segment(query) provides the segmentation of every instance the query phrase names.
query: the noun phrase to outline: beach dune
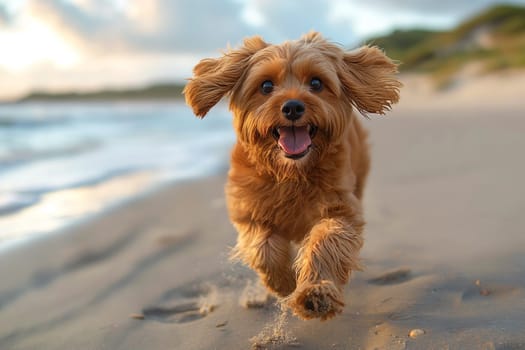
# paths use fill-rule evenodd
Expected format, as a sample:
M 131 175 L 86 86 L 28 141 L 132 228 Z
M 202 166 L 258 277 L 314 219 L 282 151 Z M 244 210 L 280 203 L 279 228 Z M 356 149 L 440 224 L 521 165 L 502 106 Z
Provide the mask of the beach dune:
M 236 234 L 228 220 L 223 195 L 225 174 L 199 180 L 176 183 L 62 232 L 43 237 L 0 254 L 0 349 L 247 349 L 251 348 L 354 349 L 525 349 L 525 200 L 523 182 L 525 175 L 525 134 L 524 101 L 520 95 L 525 82 L 523 73 L 460 82 L 452 91 L 435 92 L 419 77 L 405 77 L 401 101 L 388 116 L 363 120 L 370 133 L 373 164 L 364 199 L 366 226 L 363 254 L 364 271 L 354 273 L 346 289 L 344 313 L 330 321 L 302 321 L 281 310 L 279 303 L 260 288 L 253 272 L 228 260 L 229 249 L 235 244 Z

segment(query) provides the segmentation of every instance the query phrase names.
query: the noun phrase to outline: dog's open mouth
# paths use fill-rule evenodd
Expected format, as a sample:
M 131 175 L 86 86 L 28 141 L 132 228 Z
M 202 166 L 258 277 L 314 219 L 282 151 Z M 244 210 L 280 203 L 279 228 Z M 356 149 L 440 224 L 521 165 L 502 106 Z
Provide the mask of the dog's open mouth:
M 279 146 L 287 158 L 296 159 L 300 159 L 308 153 L 312 144 L 312 140 L 318 128 L 309 124 L 302 126 L 282 126 L 274 128 L 273 133 L 274 138 L 278 141 Z

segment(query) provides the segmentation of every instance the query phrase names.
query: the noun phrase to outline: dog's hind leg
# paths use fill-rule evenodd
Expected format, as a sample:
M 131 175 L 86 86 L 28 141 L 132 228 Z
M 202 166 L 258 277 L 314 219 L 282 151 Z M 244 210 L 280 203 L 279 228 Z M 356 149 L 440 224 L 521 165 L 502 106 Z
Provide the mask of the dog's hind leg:
M 297 315 L 305 319 L 318 318 L 324 320 L 332 317 L 341 312 L 344 305 L 343 290 L 352 270 L 359 270 L 358 253 L 363 243 L 361 234 L 363 225 L 362 220 L 356 220 L 352 225 L 345 218 L 331 218 L 322 220 L 314 226 L 309 234 L 305 239 L 299 252 L 295 265 L 297 272 L 297 289 L 288 299 L 288 304 Z
M 279 296 L 283 297 L 288 295 L 294 291 L 296 286 L 295 277 L 295 273 L 292 268 L 291 246 L 289 241 L 279 235 L 273 234 L 264 234 L 259 232 L 250 236 L 245 233 L 239 235 L 238 241 L 233 253 L 233 258 L 239 258 L 256 271 L 266 287 Z

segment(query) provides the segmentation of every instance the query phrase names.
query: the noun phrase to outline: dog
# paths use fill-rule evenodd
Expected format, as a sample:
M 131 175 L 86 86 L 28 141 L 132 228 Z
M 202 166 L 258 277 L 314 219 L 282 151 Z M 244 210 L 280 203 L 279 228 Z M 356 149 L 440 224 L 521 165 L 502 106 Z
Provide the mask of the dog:
M 401 84 L 396 78 L 397 64 L 376 47 L 365 46 L 353 51 L 346 51 L 338 45 L 330 42 L 317 32 L 309 32 L 297 40 L 273 45 L 256 36 L 245 39 L 240 47 L 225 52 L 222 57 L 202 59 L 196 66 L 183 92 L 187 103 L 198 117 L 202 117 L 224 97 L 228 95 L 237 139 L 231 155 L 231 166 L 225 191 L 230 219 L 239 234 L 233 254 L 257 272 L 267 289 L 283 299 L 296 315 L 304 319 L 329 319 L 341 312 L 345 304 L 343 290 L 353 270 L 361 270 L 359 252 L 363 244 L 364 222 L 361 203 L 370 163 L 367 135 L 357 115 L 384 114 L 398 101 Z

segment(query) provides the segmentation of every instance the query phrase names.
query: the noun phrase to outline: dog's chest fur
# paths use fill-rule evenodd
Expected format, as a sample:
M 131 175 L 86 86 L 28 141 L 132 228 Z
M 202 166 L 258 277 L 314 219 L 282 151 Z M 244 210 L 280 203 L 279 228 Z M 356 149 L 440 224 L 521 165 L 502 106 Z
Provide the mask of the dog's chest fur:
M 351 194 L 351 179 L 331 174 L 323 175 L 321 170 L 317 169 L 312 170 L 312 178 L 279 182 L 268 175 L 256 174 L 253 168 L 247 167 L 237 163 L 233 163 L 229 175 L 229 179 L 226 189 L 227 200 L 231 219 L 234 225 L 255 225 L 265 228 L 273 234 L 277 234 L 289 240 L 299 242 L 321 218 L 333 215 L 334 211 L 345 211 L 350 207 L 349 198 Z M 352 174 L 349 170 L 347 174 Z

